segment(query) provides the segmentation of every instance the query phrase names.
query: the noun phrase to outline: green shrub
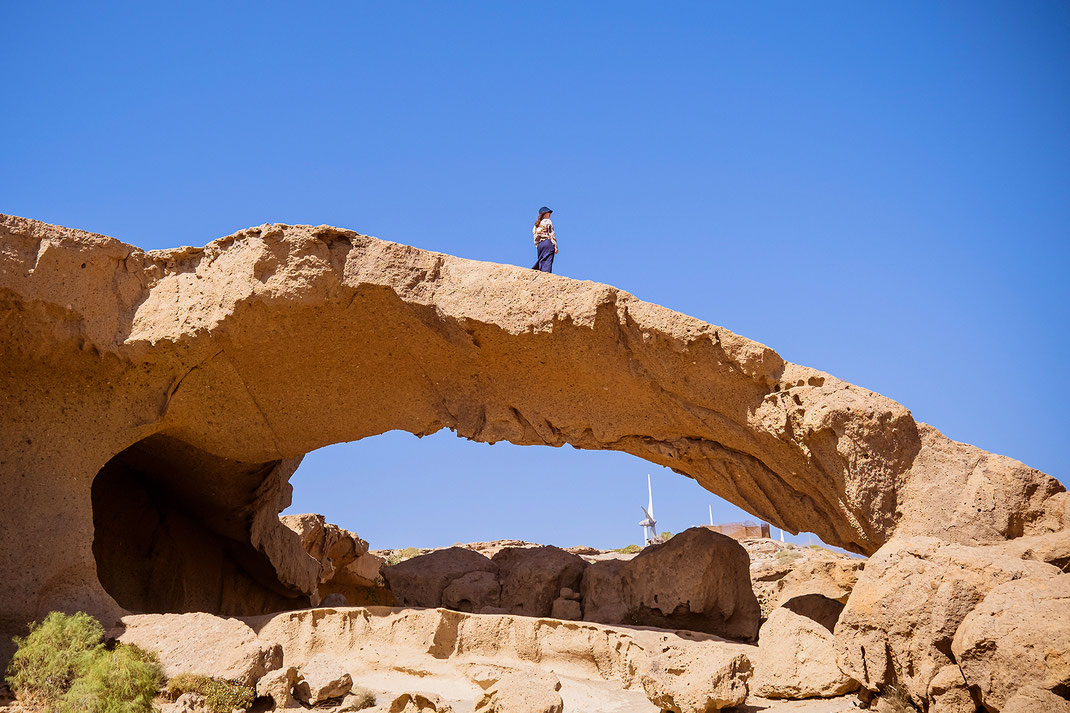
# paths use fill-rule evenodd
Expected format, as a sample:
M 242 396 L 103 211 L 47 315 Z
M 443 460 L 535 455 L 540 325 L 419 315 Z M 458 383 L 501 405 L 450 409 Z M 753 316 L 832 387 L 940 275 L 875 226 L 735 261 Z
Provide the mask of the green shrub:
M 675 534 L 669 531 L 664 531 L 659 537 L 662 542 L 666 542 L 671 539 Z
M 802 557 L 802 554 L 798 552 L 789 550 L 783 550 L 777 553 L 777 562 L 780 564 L 788 564 Z
M 392 566 L 404 561 L 420 555 L 422 551 L 413 547 L 409 547 L 401 550 L 391 550 L 389 554 L 384 558 L 384 566 Z
M 104 647 L 97 647 L 87 669 L 73 681 L 60 706 L 60 713 L 151 713 L 153 709 L 152 701 L 163 682 L 163 677 L 156 656 L 134 645 L 119 644 L 110 650 Z
M 635 544 L 631 544 L 627 546 L 613 551 L 620 553 L 629 554 L 634 554 L 639 552 L 643 549 L 641 547 Z
M 9 664 L 7 682 L 20 701 L 40 705 L 54 705 L 67 693 L 75 679 L 90 667 L 95 650 L 104 638 L 104 630 L 98 621 L 84 612 L 68 615 L 53 611 L 40 623 L 31 623 L 27 637 L 14 637 L 17 649 Z
M 228 681 L 197 674 L 179 674 L 167 682 L 165 696 L 173 701 L 185 693 L 195 692 L 203 695 L 209 708 L 215 713 L 230 713 L 235 709 L 249 709 L 255 697 L 255 690 L 251 687 Z

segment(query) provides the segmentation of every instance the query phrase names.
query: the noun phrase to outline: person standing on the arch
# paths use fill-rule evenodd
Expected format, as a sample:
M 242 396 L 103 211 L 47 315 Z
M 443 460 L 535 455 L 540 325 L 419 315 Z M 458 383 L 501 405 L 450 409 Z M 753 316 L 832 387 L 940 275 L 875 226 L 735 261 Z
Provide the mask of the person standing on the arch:
M 550 208 L 543 206 L 539 210 L 533 229 L 534 242 L 537 250 L 537 260 L 533 268 L 545 272 L 552 272 L 554 257 L 558 251 L 557 243 L 553 225 L 550 216 L 552 212 Z

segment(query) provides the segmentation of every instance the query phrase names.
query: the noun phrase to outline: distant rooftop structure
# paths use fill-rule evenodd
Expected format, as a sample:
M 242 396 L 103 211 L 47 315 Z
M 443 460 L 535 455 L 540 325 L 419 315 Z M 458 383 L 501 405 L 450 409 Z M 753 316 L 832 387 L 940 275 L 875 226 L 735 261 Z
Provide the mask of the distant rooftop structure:
M 752 521 L 741 522 L 725 523 L 713 525 L 705 525 L 706 528 L 733 538 L 739 540 L 753 538 L 770 538 L 770 525 L 764 522 L 760 523 L 756 523 Z

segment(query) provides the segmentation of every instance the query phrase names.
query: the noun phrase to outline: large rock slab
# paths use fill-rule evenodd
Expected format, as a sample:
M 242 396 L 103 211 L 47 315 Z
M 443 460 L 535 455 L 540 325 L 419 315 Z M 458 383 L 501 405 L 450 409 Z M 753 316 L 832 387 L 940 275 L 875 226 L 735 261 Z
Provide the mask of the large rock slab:
M 1019 559 L 999 546 L 970 547 L 925 537 L 895 539 L 870 558 L 834 630 L 839 669 L 872 691 L 891 684 L 901 684 L 919 706 L 925 705 L 930 682 L 942 668 L 953 663 L 952 642 L 961 623 L 989 592 L 1002 583 L 1032 577 L 1043 579 L 1057 576 L 1060 570 L 1043 562 Z
M 1003 710 L 1010 699 L 1023 689 L 1030 688 L 1039 691 L 1059 691 L 1064 700 L 1070 695 L 1070 573 L 1051 577 L 1035 577 L 1006 582 L 994 587 L 964 619 L 955 633 L 951 648 L 967 683 L 978 690 L 984 707 L 993 710 Z
M 10 637 L 51 609 L 86 610 L 112 621 L 122 610 L 183 611 L 196 607 L 255 613 L 308 604 L 322 569 L 277 517 L 289 502 L 289 475 L 304 452 L 400 428 L 422 436 L 446 428 L 478 441 L 620 450 L 677 470 L 757 516 L 789 531 L 813 530 L 826 542 L 868 555 L 895 535 L 932 535 L 958 542 L 993 541 L 1063 529 L 1068 525 L 1062 484 L 1018 462 L 953 441 L 914 419 L 903 405 L 819 371 L 786 362 L 768 347 L 604 285 L 433 253 L 326 226 L 262 225 L 198 247 L 146 252 L 111 238 L 11 216 L 0 216 L 0 448 L 0 569 L 6 586 L 0 596 L 0 656 L 10 651 Z M 133 544 L 159 541 L 163 559 Z
M 752 667 L 750 657 L 755 647 L 700 633 L 662 631 L 514 615 L 479 615 L 441 609 L 363 608 L 302 610 L 248 619 L 261 638 L 283 647 L 287 664 L 299 666 L 316 654 L 329 654 L 360 678 L 380 672 L 413 671 L 464 671 L 485 690 L 500 677 L 500 669 L 553 671 L 561 680 L 584 681 L 657 695 L 670 706 L 727 705 L 726 701 L 743 701 Z
M 753 640 L 758 632 L 760 610 L 751 586 L 748 553 L 735 539 L 697 526 L 679 534 L 662 544 L 645 549 L 621 568 L 627 623 L 708 632 L 734 639 Z
M 506 548 L 495 554 L 492 560 L 497 565 L 501 589 L 501 607 L 510 613 L 531 616 L 551 616 L 554 599 L 558 598 L 563 587 L 578 591 L 587 563 L 581 558 L 552 545 L 530 548 Z
M 452 547 L 412 558 L 395 565 L 381 568 L 382 575 L 399 604 L 410 606 L 437 607 L 442 605 L 443 591 L 454 581 L 474 572 L 487 572 L 496 575 L 499 567 L 489 558 L 476 552 L 458 547 Z
M 759 635 L 759 652 L 755 664 L 755 673 L 751 688 L 759 695 L 768 698 L 798 699 L 839 696 L 858 689 L 859 684 L 842 673 L 836 664 L 836 658 L 833 631 L 844 604 L 815 593 L 791 599 L 775 610 L 761 628 Z
M 709 713 L 741 704 L 746 700 L 748 693 L 748 682 L 753 670 L 752 663 L 744 653 L 727 649 L 718 649 L 701 659 L 697 659 L 683 646 L 670 644 L 644 660 L 639 671 L 640 682 L 650 701 L 662 710 L 677 713 Z
M 283 653 L 279 645 L 261 640 L 249 626 L 241 620 L 204 613 L 130 615 L 123 618 L 119 627 L 110 633 L 124 643 L 137 645 L 158 655 L 164 675 L 170 678 L 182 673 L 197 674 L 234 681 L 245 686 L 254 686 L 260 677 L 282 665 Z

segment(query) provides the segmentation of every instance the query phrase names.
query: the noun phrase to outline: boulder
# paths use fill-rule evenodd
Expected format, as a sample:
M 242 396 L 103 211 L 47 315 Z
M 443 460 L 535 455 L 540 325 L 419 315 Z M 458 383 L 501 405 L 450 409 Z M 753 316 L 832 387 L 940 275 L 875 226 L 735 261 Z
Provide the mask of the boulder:
M 1009 699 L 999 713 L 1070 713 L 1070 702 L 1065 695 L 1059 695 L 1049 690 L 1027 687 L 1016 692 L 1013 697 Z
M 742 704 L 748 696 L 748 681 L 753 671 L 751 662 L 745 654 L 729 649 L 715 649 L 699 659 L 681 645 L 666 644 L 659 652 L 649 655 L 641 664 L 638 671 L 639 680 L 649 700 L 661 710 L 676 713 L 707 713 Z
M 626 608 L 626 623 L 706 632 L 741 640 L 754 640 L 758 631 L 760 610 L 750 582 L 748 553 L 737 540 L 702 527 L 694 527 L 679 534 L 662 544 L 646 548 L 621 568 Z
M 627 561 L 619 559 L 612 559 L 591 562 L 585 570 L 581 585 L 581 595 L 585 621 L 613 624 L 625 622 L 628 610 L 624 598 L 624 581 L 622 571 Z
M 760 606 L 763 617 L 767 617 L 778 607 L 790 599 L 807 594 L 817 594 L 845 603 L 865 565 L 865 560 L 843 556 L 836 556 L 826 551 L 816 551 L 808 548 L 794 547 L 778 550 L 773 556 L 763 558 L 762 563 L 755 563 L 752 558 L 751 575 L 752 585 Z
M 775 610 L 761 628 L 759 635 L 759 649 L 751 688 L 759 695 L 768 698 L 802 699 L 806 698 L 839 696 L 857 689 L 859 684 L 843 674 L 836 665 L 833 630 L 845 605 L 816 593 L 791 599 Z
M 556 619 L 569 620 L 580 620 L 582 617 L 581 602 L 574 599 L 567 599 L 563 597 L 559 597 L 553 601 L 551 611 L 551 617 Z
M 579 589 L 583 574 L 587 564 L 583 559 L 554 546 L 543 546 L 530 548 L 506 548 L 494 555 L 493 562 L 497 565 L 501 584 L 501 607 L 514 614 L 545 617 L 551 615 L 553 602 L 559 595 L 561 588 Z
M 260 640 L 250 626 L 239 620 L 203 613 L 153 614 L 131 615 L 122 618 L 120 627 L 112 633 L 120 642 L 137 645 L 158 655 L 164 675 L 170 678 L 182 673 L 198 674 L 233 681 L 246 686 L 253 686 L 264 674 L 281 666 L 283 660 L 282 647 Z
M 351 606 L 349 599 L 343 594 L 339 592 L 332 592 L 323 598 L 319 605 L 323 607 L 340 607 Z
M 296 667 L 291 666 L 268 672 L 257 681 L 255 689 L 257 698 L 268 697 L 272 699 L 276 710 L 281 710 L 300 707 L 293 695 L 294 689 L 298 679 L 298 673 Z
M 478 612 L 486 608 L 500 606 L 501 589 L 496 572 L 481 570 L 466 573 L 455 579 L 446 586 L 442 594 L 442 606 L 464 612 Z
M 353 685 L 352 677 L 341 664 L 330 655 L 321 653 L 313 656 L 300 669 L 299 676 L 294 691 L 295 697 L 311 706 L 330 699 L 341 697 L 349 693 Z
M 979 692 L 982 705 L 991 710 L 1002 710 L 1021 688 L 1031 688 L 1041 691 L 1060 691 L 1062 696 L 1070 695 L 1070 573 L 1051 577 L 1035 577 L 1006 582 L 991 589 L 984 598 L 964 619 L 955 634 L 951 649 L 968 684 Z
M 930 682 L 928 694 L 928 708 L 927 713 L 975 713 L 977 708 L 964 679 L 961 671 L 957 665 L 947 665 L 940 669 Z
M 399 604 L 404 606 L 433 607 L 442 606 L 443 591 L 453 581 L 472 572 L 482 571 L 496 574 L 499 566 L 482 554 L 459 547 L 451 547 L 415 557 L 391 566 L 382 567 L 381 573 Z
M 525 670 L 527 671 L 506 671 L 491 677 L 473 678 L 484 690 L 483 696 L 477 701 L 474 709 L 475 713 L 563 713 L 564 705 L 559 692 L 561 685 L 556 675 L 548 671 Z
M 429 693 L 405 693 L 396 697 L 389 706 L 388 713 L 452 713 L 452 707 L 443 701 L 438 695 Z
M 930 537 L 896 539 L 886 545 L 868 561 L 836 625 L 835 638 L 838 665 L 843 672 L 871 691 L 899 683 L 918 706 L 924 705 L 931 681 L 942 668 L 952 663 L 952 638 L 969 612 L 998 584 L 1028 577 L 1052 578 L 1060 572 L 1050 564 L 1009 556 L 997 545 L 973 547 L 941 541 Z

